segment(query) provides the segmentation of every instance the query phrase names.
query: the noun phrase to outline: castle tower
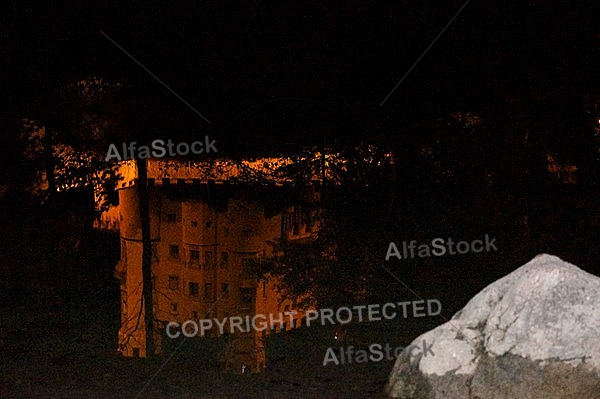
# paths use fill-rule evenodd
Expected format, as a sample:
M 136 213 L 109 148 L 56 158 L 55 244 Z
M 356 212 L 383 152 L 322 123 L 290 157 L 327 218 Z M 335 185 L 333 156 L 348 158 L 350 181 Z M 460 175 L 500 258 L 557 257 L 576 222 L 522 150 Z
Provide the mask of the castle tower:
M 151 226 L 154 316 L 156 329 L 155 340 L 157 351 L 161 352 L 161 340 L 167 339 L 164 330 L 169 322 L 183 323 L 189 320 L 214 319 L 221 320 L 235 316 L 244 318 L 259 314 L 277 314 L 294 309 L 289 301 L 280 302 L 275 279 L 267 277 L 259 281 L 251 269 L 257 260 L 275 255 L 272 243 L 279 242 L 284 234 L 286 240 L 310 238 L 310 228 L 302 223 L 306 218 L 301 208 L 292 206 L 279 213 L 273 212 L 267 213 L 263 205 L 249 195 L 250 186 L 211 183 L 194 180 L 149 175 L 149 199 Z M 142 305 L 142 243 L 136 180 L 131 178 L 120 186 L 118 213 L 113 209 L 105 214 L 113 225 L 117 213 L 121 239 L 121 258 L 114 270 L 121 284 L 121 327 L 119 331 L 119 350 L 124 356 L 145 357 L 145 343 L 144 314 Z M 266 366 L 264 335 L 292 328 L 289 319 L 285 325 L 260 331 L 235 332 L 228 334 L 226 349 L 222 357 L 224 369 L 234 372 L 261 372 Z M 220 331 L 215 327 L 205 332 L 205 336 L 219 337 Z M 303 313 L 298 310 L 294 324 L 298 325 Z

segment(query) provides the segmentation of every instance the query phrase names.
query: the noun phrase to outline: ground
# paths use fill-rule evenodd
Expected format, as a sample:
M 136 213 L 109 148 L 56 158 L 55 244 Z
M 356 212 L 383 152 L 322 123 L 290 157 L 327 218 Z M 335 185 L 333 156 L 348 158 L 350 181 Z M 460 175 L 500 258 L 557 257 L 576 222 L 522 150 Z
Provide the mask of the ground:
M 6 230 L 13 232 L 0 236 L 0 380 L 0 398 L 281 398 L 382 398 L 384 385 L 393 366 L 393 361 L 322 366 L 327 347 L 333 346 L 334 325 L 323 328 L 308 327 L 291 333 L 273 335 L 267 343 L 267 371 L 256 375 L 240 375 L 221 373 L 216 366 L 217 352 L 207 341 L 189 340 L 167 362 L 170 352 L 155 360 L 122 358 L 116 351 L 120 314 L 119 282 L 114 278 L 114 267 L 119 257 L 119 238 L 101 234 L 87 240 L 88 244 L 72 248 L 65 236 L 65 227 L 47 228 L 34 222 L 24 223 L 21 217 L 4 214 L 3 219 L 18 227 Z M 420 334 L 444 322 L 441 316 L 407 320 L 397 319 L 387 323 L 375 322 L 356 326 L 352 339 L 362 343 L 391 343 L 408 344 Z M 446 300 L 457 295 L 448 291 L 443 295 L 435 295 L 443 304 L 445 317 L 451 317 L 452 312 Z M 407 293 L 400 301 L 418 299 Z M 420 294 L 427 298 L 428 293 L 420 290 Z
M 265 373 L 240 375 L 219 372 L 216 361 L 219 343 L 211 341 L 189 340 L 167 361 L 169 353 L 153 361 L 120 357 L 115 351 L 118 316 L 118 296 L 114 298 L 114 287 L 85 291 L 85 299 L 69 294 L 58 295 L 40 285 L 40 296 L 19 304 L 0 308 L 2 322 L 0 348 L 2 360 L 1 368 L 0 397 L 5 398 L 260 398 L 384 398 L 383 389 L 394 361 L 388 361 L 322 366 L 327 348 L 335 346 L 333 339 L 334 326 L 322 327 L 307 327 L 289 333 L 273 335 L 267 343 L 268 368 Z M 432 318 L 365 323 L 351 327 L 351 340 L 360 344 L 395 342 L 409 344 L 416 336 L 444 320 Z

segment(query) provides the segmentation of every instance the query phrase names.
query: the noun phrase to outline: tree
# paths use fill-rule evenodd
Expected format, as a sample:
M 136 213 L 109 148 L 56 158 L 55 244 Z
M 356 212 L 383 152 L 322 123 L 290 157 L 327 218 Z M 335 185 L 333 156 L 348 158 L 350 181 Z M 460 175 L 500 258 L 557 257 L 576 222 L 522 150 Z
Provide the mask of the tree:
M 151 231 L 148 193 L 147 170 L 147 161 L 144 159 L 137 159 L 136 162 L 138 173 L 138 184 L 137 189 L 140 207 L 140 212 L 142 243 L 142 280 L 143 282 L 142 295 L 144 306 L 145 325 L 146 347 L 146 356 L 150 358 L 154 357 L 155 352 L 154 337 L 154 319 L 152 269 L 152 254 Z
M 366 143 L 360 143 L 355 147 L 348 146 L 337 148 L 316 147 L 304 153 L 302 157 L 292 157 L 292 163 L 275 172 L 293 179 L 296 187 L 304 187 L 317 177 L 321 177 L 320 197 L 317 203 L 309 198 L 302 198 L 300 192 L 290 194 L 303 209 L 309 209 L 313 217 L 305 222 L 319 227 L 308 242 L 298 243 L 286 241 L 284 236 L 278 243 L 273 243 L 275 256 L 256 263 L 257 277 L 268 275 L 277 276 L 280 282 L 279 288 L 284 297 L 291 299 L 301 306 L 309 306 L 314 300 L 322 306 L 346 303 L 356 300 L 366 300 L 375 296 L 382 286 L 389 288 L 389 280 L 382 275 L 379 266 L 379 251 L 374 249 L 380 246 L 385 234 L 384 225 L 390 209 L 393 194 L 391 154 L 383 149 Z
M 24 156 L 33 170 L 38 170 L 33 192 L 44 201 L 51 204 L 56 193 L 74 189 L 88 187 L 92 188 L 98 200 L 97 211 L 101 212 L 109 207 L 109 198 L 119 178 L 117 174 L 118 164 L 105 162 L 105 154 L 97 149 L 105 147 L 111 139 L 123 133 L 121 129 L 122 110 L 116 104 L 122 84 L 118 82 L 108 82 L 98 77 L 88 77 L 67 84 L 56 96 L 60 105 L 49 120 L 22 119 L 21 139 L 24 143 Z M 39 185 L 42 172 L 45 177 L 45 185 Z
M 124 85 L 118 81 L 108 81 L 101 77 L 93 76 L 69 82 L 59 95 L 61 108 L 55 112 L 55 117 L 48 123 L 37 122 L 30 119 L 24 119 L 21 138 L 26 142 L 24 154 L 34 169 L 43 170 L 46 177 L 45 185 L 38 179 L 33 191 L 45 202 L 54 203 L 56 193 L 81 188 L 92 187 L 96 195 L 98 213 L 106 210 L 110 205 L 109 197 L 114 189 L 120 177 L 118 173 L 118 163 L 105 161 L 106 154 L 99 149 L 108 147 L 109 143 L 127 141 L 129 118 L 135 118 L 137 110 L 131 89 L 125 93 Z M 151 259 L 152 255 L 146 160 L 137 159 L 138 179 L 137 191 L 139 196 L 143 254 L 142 258 L 143 296 L 146 336 L 146 351 L 148 358 L 155 355 L 154 335 L 153 294 Z M 132 136 L 137 136 L 134 129 Z

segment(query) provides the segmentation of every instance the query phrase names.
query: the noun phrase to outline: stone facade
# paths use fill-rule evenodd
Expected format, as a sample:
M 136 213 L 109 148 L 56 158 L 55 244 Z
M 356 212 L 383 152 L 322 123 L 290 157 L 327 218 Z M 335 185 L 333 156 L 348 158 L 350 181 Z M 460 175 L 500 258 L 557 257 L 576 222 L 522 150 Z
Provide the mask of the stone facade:
M 267 276 L 258 280 L 252 270 L 256 262 L 274 255 L 276 244 L 283 240 L 299 242 L 309 240 L 317 226 L 310 223 L 310 211 L 298 205 L 284 206 L 280 212 L 269 211 L 249 193 L 254 189 L 244 184 L 211 184 L 207 181 L 183 180 L 176 175 L 169 178 L 157 178 L 158 169 L 149 168 L 149 184 L 154 296 L 157 351 L 161 350 L 161 340 L 168 339 L 161 333 L 169 322 L 183 323 L 188 320 L 213 319 L 223 320 L 228 317 L 276 314 L 295 310 L 294 325 L 299 326 L 304 311 L 295 308 L 289 300 L 282 301 L 276 287 L 277 279 Z M 119 190 L 119 205 L 104 214 L 97 227 L 119 229 L 121 242 L 121 258 L 115 269 L 115 274 L 121 284 L 121 327 L 119 331 L 119 351 L 125 356 L 146 357 L 145 344 L 144 317 L 142 305 L 142 254 L 141 227 L 135 175 L 129 170 L 124 173 L 126 177 Z M 222 360 L 223 367 L 234 372 L 259 372 L 266 367 L 264 336 L 282 329 L 277 327 L 262 332 L 236 333 L 228 336 L 228 345 Z M 310 186 L 305 194 L 318 199 L 318 193 Z M 206 333 L 213 337 L 220 335 L 217 327 Z M 286 316 L 285 330 L 293 327 Z M 282 190 L 280 186 L 269 190 Z

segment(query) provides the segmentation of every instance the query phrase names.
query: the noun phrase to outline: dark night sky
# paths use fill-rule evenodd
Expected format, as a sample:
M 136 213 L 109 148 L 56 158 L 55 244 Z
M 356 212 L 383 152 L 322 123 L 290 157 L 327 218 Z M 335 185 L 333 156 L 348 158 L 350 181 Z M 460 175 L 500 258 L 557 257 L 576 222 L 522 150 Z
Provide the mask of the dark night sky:
M 167 129 L 208 131 L 217 134 L 256 129 L 256 123 L 235 118 L 252 107 L 278 98 L 299 98 L 325 104 L 336 112 L 315 106 L 304 112 L 286 113 L 273 104 L 252 110 L 261 121 L 270 120 L 274 132 L 290 131 L 291 139 L 298 139 L 293 131 L 326 125 L 339 126 L 334 135 L 361 135 L 376 121 L 393 143 L 397 130 L 459 110 L 498 116 L 524 112 L 532 127 L 553 139 L 577 124 L 584 124 L 582 97 L 598 93 L 598 55 L 600 34 L 593 22 L 599 11 L 593 1 L 517 2 L 513 5 L 471 0 L 395 91 L 382 106 L 379 105 L 465 2 L 404 1 L 388 2 L 347 1 L 343 2 L 225 3 L 152 1 L 110 5 L 106 2 L 79 2 L 67 5 L 57 2 L 16 2 L 3 13 L 2 29 L 5 89 L 3 112 L 12 120 L 27 115 L 35 118 L 38 109 L 48 108 L 58 87 L 73 78 L 94 75 L 123 79 L 144 93 L 148 115 L 162 114 L 160 123 Z M 105 33 L 211 122 L 210 126 L 99 32 Z M 331 115 L 337 114 L 350 125 L 362 125 L 351 134 Z

